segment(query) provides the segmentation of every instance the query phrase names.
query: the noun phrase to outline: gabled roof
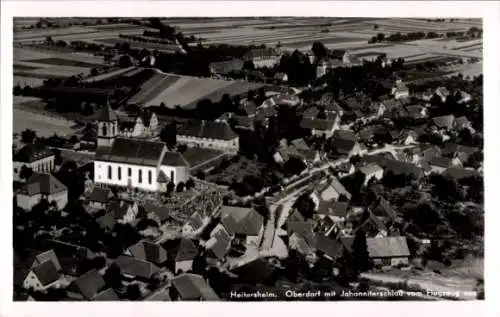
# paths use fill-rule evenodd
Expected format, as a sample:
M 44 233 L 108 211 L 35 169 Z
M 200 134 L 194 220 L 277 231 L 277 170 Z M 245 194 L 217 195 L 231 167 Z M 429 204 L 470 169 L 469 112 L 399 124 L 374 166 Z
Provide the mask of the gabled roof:
M 96 221 L 100 228 L 105 229 L 113 230 L 113 229 L 117 222 L 113 215 L 110 213 L 106 213 L 100 217 L 96 219 Z
M 52 261 L 57 271 L 61 270 L 61 265 L 59 260 L 57 256 L 54 251 L 53 249 L 40 253 L 35 256 L 35 260 L 34 265 L 38 265 L 45 262 L 46 261 Z
M 97 121 L 111 122 L 119 120 L 117 118 L 117 117 L 116 113 L 113 111 L 108 102 L 100 112 L 96 119 L 97 119 Z
M 289 246 L 291 242 L 295 240 L 296 241 L 294 249 L 300 253 L 300 254 L 307 255 L 311 254 L 313 252 L 313 248 L 315 244 L 315 237 L 313 233 L 311 233 L 312 238 L 312 242 L 311 245 L 305 237 L 294 232 L 290 235 L 289 236 Z
M 147 261 L 159 265 L 167 261 L 167 253 L 165 249 L 159 245 L 148 241 L 140 241 L 129 248 L 131 255 L 135 258 L 139 260 Z
M 27 183 L 23 184 L 20 190 L 20 194 L 31 196 L 39 194 L 48 195 L 52 195 L 66 191 L 67 191 L 67 187 L 58 180 L 51 174 L 34 174 L 28 179 Z
M 318 213 L 330 216 L 342 217 L 346 218 L 348 211 L 348 203 L 344 202 L 320 202 L 319 207 Z
M 120 219 L 124 217 L 127 213 L 129 209 L 133 206 L 133 202 L 131 202 L 124 200 L 116 200 L 114 201 L 113 201 L 108 204 L 107 211 L 116 219 Z
M 461 168 L 452 167 L 448 168 L 447 168 L 442 175 L 450 177 L 458 181 L 462 179 L 463 179 L 475 176 L 480 176 L 481 174 L 475 170 Z
M 320 234 L 316 234 L 315 241 L 315 249 L 324 253 L 330 257 L 334 259 L 341 257 L 343 252 L 343 245 L 337 240 L 326 237 L 324 235 Z
M 279 55 L 279 53 L 276 49 L 272 48 L 254 48 L 256 49 L 252 49 L 247 53 L 245 54 L 243 59 L 247 60 L 251 59 L 260 58 L 264 58 L 275 57 Z
M 381 197 L 377 205 L 373 210 L 373 214 L 376 216 L 386 217 L 390 218 L 394 220 L 396 219 L 397 215 L 396 211 L 390 206 L 390 204 L 385 198 Z
M 75 280 L 72 283 L 69 288 L 73 291 L 77 292 L 81 294 L 88 300 L 92 299 L 95 296 L 107 285 L 101 275 L 94 269 L 92 269 Z
M 165 149 L 165 144 L 161 142 L 141 140 L 137 139 L 120 138 L 116 138 L 111 147 L 101 147 L 96 150 L 95 159 L 97 161 L 101 161 L 121 163 L 149 166 L 157 166 Z
M 160 170 L 158 175 L 157 180 L 160 183 L 169 183 L 171 181 L 165 174 L 163 170 Z
M 120 299 L 112 288 L 109 288 L 105 290 L 96 295 L 92 300 L 95 301 L 119 301 Z
M 347 199 L 351 199 L 352 196 L 338 180 L 337 178 L 333 177 L 332 179 L 325 184 L 321 185 L 316 191 L 321 199 L 326 201 L 330 201 L 332 200 L 334 196 L 334 192 L 338 193 L 339 195 L 343 195 L 347 197 Z
M 207 249 L 211 251 L 216 258 L 220 259 L 224 257 L 229 251 L 231 243 L 231 238 L 229 234 L 223 226 L 219 225 L 213 231 L 217 230 L 209 240 L 208 240 L 206 245 Z
M 238 137 L 238 136 L 230 127 L 226 122 L 220 122 L 201 120 L 203 121 L 194 121 L 194 120 L 187 123 L 179 129 L 178 135 L 194 137 L 201 138 L 216 139 L 221 140 L 231 140 Z
M 448 89 L 446 87 L 442 86 L 440 87 L 438 87 L 435 92 L 437 94 L 439 94 L 443 96 L 447 96 L 451 94 L 450 93 Z
M 172 279 L 172 284 L 179 293 L 182 300 L 194 300 L 213 301 L 217 301 L 221 299 L 218 296 L 206 281 L 199 275 L 188 273 L 184 273 Z
M 332 130 L 335 124 L 335 120 L 310 119 L 312 118 L 303 118 L 300 123 L 300 127 L 304 129 L 308 129 L 312 130 L 313 129 L 323 131 L 328 131 Z
M 307 150 L 311 149 L 309 147 L 304 140 L 305 139 L 300 138 L 299 139 L 295 139 L 291 141 L 291 145 L 295 147 L 296 149 L 301 150 Z
M 23 147 L 14 155 L 13 160 L 15 162 L 31 163 L 51 156 L 55 156 L 54 152 L 46 148 L 37 147 L 36 145 L 32 144 L 28 144 Z
M 194 230 L 198 230 L 199 229 L 203 226 L 204 222 L 202 217 L 199 212 L 195 211 L 197 212 L 193 213 L 186 223 L 186 225 L 190 225 Z
M 223 206 L 221 209 L 221 221 L 224 226 L 229 234 L 258 235 L 260 231 L 264 224 L 264 220 L 263 216 L 258 213 L 255 209 L 251 208 L 236 207 L 230 206 Z
M 196 246 L 192 240 L 186 239 L 182 239 L 180 242 L 175 259 L 176 262 L 186 261 L 193 260 L 198 254 L 198 250 Z
M 52 261 L 46 261 L 32 268 L 33 273 L 35 274 L 42 285 L 45 286 L 50 284 L 58 280 L 60 276 L 57 269 Z
M 406 241 L 406 237 L 402 236 L 395 237 L 383 237 L 367 238 L 368 253 L 371 258 L 401 257 L 406 257 L 410 256 L 410 252 Z
M 145 127 L 149 127 L 151 123 L 151 120 L 155 114 L 154 112 L 147 110 L 143 110 L 138 117 L 138 119 L 140 118 L 142 122 Z
M 147 301 L 172 301 L 171 297 L 170 299 L 169 288 L 164 288 L 154 292 L 143 300 Z
M 459 125 L 460 126 L 466 126 L 471 124 L 471 122 L 466 118 L 468 117 L 462 116 L 455 119 L 455 124 Z
M 97 187 L 94 187 L 92 192 L 89 198 L 90 201 L 94 202 L 107 203 L 113 194 L 109 188 L 102 188 L 95 186 Z
M 436 156 L 430 159 L 432 160 L 429 161 L 429 165 L 439 167 L 446 168 L 451 167 L 453 166 L 452 161 L 452 159 L 448 157 L 444 157 Z
M 116 265 L 121 269 L 122 274 L 130 275 L 130 276 L 149 279 L 155 274 L 161 270 L 151 262 L 136 259 L 131 256 L 120 255 L 115 261 Z
M 453 127 L 454 122 L 455 118 L 454 115 L 448 115 L 444 116 L 436 117 L 432 118 L 432 120 L 435 125 L 440 128 L 452 129 Z
M 165 153 L 161 164 L 164 166 L 173 166 L 177 167 L 180 166 L 185 167 L 189 167 L 189 164 L 182 154 L 178 152 L 173 152 L 167 151 Z
M 374 163 L 369 163 L 365 165 L 364 165 L 359 168 L 360 172 L 364 174 L 365 175 L 370 175 L 379 171 L 383 171 L 383 170 L 378 164 Z
M 407 111 L 409 115 L 414 116 L 420 116 L 425 108 L 426 107 L 424 107 L 420 105 L 410 105 L 406 107 L 406 111 Z

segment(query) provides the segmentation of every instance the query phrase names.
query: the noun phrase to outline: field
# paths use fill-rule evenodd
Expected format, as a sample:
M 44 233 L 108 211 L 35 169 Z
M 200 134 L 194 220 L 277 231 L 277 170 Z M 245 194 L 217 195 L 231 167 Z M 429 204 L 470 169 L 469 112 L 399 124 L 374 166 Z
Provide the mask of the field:
M 31 129 L 37 132 L 37 135 L 46 137 L 51 136 L 55 133 L 59 135 L 69 135 L 75 132 L 72 127 L 75 124 L 70 121 L 54 117 L 49 117 L 45 114 L 39 113 L 35 110 L 30 109 L 31 106 L 24 106 L 25 103 L 37 103 L 38 101 L 36 98 L 14 97 L 13 120 L 13 133 L 19 133 L 27 129 Z M 43 104 L 41 108 L 43 109 Z
M 66 77 L 82 75 L 88 75 L 91 69 L 104 64 L 102 57 L 81 53 L 72 53 L 44 50 L 31 47 L 23 46 L 14 48 L 14 83 L 25 83 L 31 86 L 37 86 L 43 83 L 44 79 L 59 77 Z
M 158 106 L 163 102 L 167 107 L 172 108 L 179 105 L 183 108 L 194 108 L 199 100 L 204 99 L 209 99 L 215 102 L 219 102 L 223 95 L 227 93 L 231 95 L 246 93 L 248 90 L 260 88 L 263 84 L 244 82 L 246 81 L 231 81 L 175 75 L 171 74 L 164 74 L 159 72 L 142 85 L 141 90 L 128 101 L 129 104 L 136 104 L 140 106 Z

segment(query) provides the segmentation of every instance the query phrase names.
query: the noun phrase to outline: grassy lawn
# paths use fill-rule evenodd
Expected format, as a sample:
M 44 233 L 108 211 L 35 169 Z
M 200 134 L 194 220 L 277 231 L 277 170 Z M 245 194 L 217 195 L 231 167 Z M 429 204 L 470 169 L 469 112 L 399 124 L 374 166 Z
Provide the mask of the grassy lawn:
M 260 172 L 263 168 L 263 163 L 253 160 L 247 158 L 243 156 L 239 156 L 238 161 L 231 163 L 225 168 L 221 168 L 219 167 L 213 170 L 210 174 L 206 176 L 206 180 L 211 182 L 231 184 L 234 181 L 238 182 L 242 182 L 246 176 L 259 176 Z
M 30 60 L 26 60 L 25 62 L 29 62 L 43 64 L 59 66 L 70 66 L 86 68 L 91 68 L 96 67 L 101 65 L 97 64 L 89 63 L 86 62 L 74 60 L 70 60 L 56 57 L 51 57 L 53 58 L 46 58 Z

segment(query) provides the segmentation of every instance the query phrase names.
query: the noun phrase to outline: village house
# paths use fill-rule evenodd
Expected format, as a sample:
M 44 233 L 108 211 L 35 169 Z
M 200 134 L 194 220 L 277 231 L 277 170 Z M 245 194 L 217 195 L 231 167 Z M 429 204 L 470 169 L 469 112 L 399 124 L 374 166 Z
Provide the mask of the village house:
M 288 82 L 288 76 L 287 74 L 282 72 L 279 72 L 275 74 L 274 78 L 277 82 L 281 82 L 284 83 Z
M 67 289 L 67 293 L 69 298 L 75 300 L 82 300 L 87 301 L 92 300 L 107 286 L 102 276 L 94 268 L 79 277 L 71 283 Z
M 469 169 L 457 167 L 450 167 L 445 170 L 442 174 L 443 176 L 452 178 L 453 179 L 458 182 L 458 181 L 472 177 L 480 177 L 481 173 L 473 169 Z
M 228 124 L 224 122 L 219 122 L 202 120 L 200 121 L 190 121 L 181 127 L 177 134 L 177 142 L 181 144 L 185 144 L 191 147 L 199 146 L 197 147 L 224 150 L 222 151 L 237 152 L 239 149 L 239 136 L 232 130 Z
M 382 218 L 376 216 L 370 211 L 368 211 L 368 216 L 359 226 L 352 230 L 349 227 L 346 234 L 355 234 L 356 230 L 361 230 L 365 233 L 367 237 L 386 237 L 389 231 L 387 227 L 384 223 Z M 364 214 L 357 214 L 349 218 L 348 224 L 352 224 L 355 217 L 356 218 L 364 217 Z
M 210 234 L 210 238 L 206 241 L 205 247 L 208 252 L 208 257 L 214 258 L 220 260 L 224 259 L 226 255 L 227 255 L 231 248 L 231 242 L 232 238 L 225 228 L 222 224 L 218 224 Z
M 219 301 L 220 299 L 213 289 L 210 286 L 203 278 L 202 276 L 194 274 L 189 273 L 185 273 L 178 276 L 172 279 L 172 286 L 177 292 L 179 298 L 172 298 L 173 300 L 192 301 Z
M 399 143 L 406 146 L 409 145 L 417 144 L 418 143 L 418 139 L 419 137 L 416 131 L 408 129 L 403 129 L 405 130 L 402 130 L 399 136 Z
M 401 79 L 397 79 L 391 91 L 392 96 L 393 95 L 396 100 L 409 97 L 409 90 L 407 86 L 403 83 Z
M 333 134 L 330 142 L 330 146 L 336 153 L 348 156 L 349 157 L 362 154 L 362 149 L 360 145 L 357 140 L 355 133 L 353 131 L 345 130 L 336 130 Z
M 132 138 L 137 137 L 151 137 L 157 135 L 159 131 L 158 119 L 155 113 L 148 110 L 143 110 L 133 121 L 125 121 L 119 122 L 118 126 L 120 130 L 120 136 Z
M 129 200 L 125 200 L 121 199 L 121 200 L 112 201 L 112 202 L 108 204 L 107 210 L 106 210 L 108 214 L 112 215 L 115 220 L 119 223 L 132 223 L 136 220 L 139 210 L 138 205 L 136 201 Z
M 21 187 L 16 193 L 16 200 L 18 206 L 26 210 L 30 210 L 43 199 L 50 203 L 55 202 L 59 210 L 62 210 L 66 205 L 68 201 L 68 188 L 58 180 L 52 174 L 34 174 Z
M 408 264 L 410 253 L 406 240 L 406 237 L 402 236 L 395 236 L 393 237 L 383 237 L 367 238 L 367 243 L 369 256 L 375 264 L 379 264 L 385 266 L 395 266 L 399 264 Z
M 472 127 L 472 123 L 464 116 L 463 116 L 455 119 L 454 124 L 454 129 L 458 131 L 465 129 L 467 129 L 473 134 L 475 133 L 475 129 Z
M 277 50 L 273 48 L 256 48 L 251 50 L 243 56 L 243 61 L 252 61 L 255 67 L 258 68 L 267 67 L 271 68 L 279 62 L 281 57 L 281 53 Z
M 427 108 L 421 105 L 409 105 L 404 109 L 406 109 L 408 116 L 414 119 L 422 119 L 427 117 L 428 115 Z
M 58 258 L 53 249 L 42 252 L 38 251 L 34 251 L 34 256 L 32 264 L 30 267 L 32 269 L 37 266 L 47 261 L 51 261 L 58 272 L 62 269 L 62 267 Z
M 345 197 L 345 199 L 350 200 L 352 196 L 339 181 L 334 177 L 332 177 L 328 180 L 326 180 L 318 185 L 318 187 L 312 192 L 310 197 L 314 202 L 316 206 L 317 211 L 321 202 L 329 202 L 338 201 L 341 195 Z
M 438 87 L 435 91 L 435 95 L 436 95 L 440 98 L 442 102 L 445 102 L 447 98 L 450 94 L 449 90 L 445 87 L 441 86 L 442 87 Z
M 134 257 L 135 259 L 150 262 L 158 266 L 162 266 L 167 260 L 167 253 L 165 249 L 161 245 L 157 244 L 144 240 L 142 240 L 131 246 L 125 251 L 125 254 Z
M 369 163 L 360 167 L 359 166 L 359 170 L 365 177 L 364 186 L 365 186 L 373 179 L 380 180 L 383 178 L 384 170 L 380 166 L 375 163 Z
M 441 156 L 441 149 L 435 145 L 429 144 L 420 144 L 414 147 L 404 149 L 401 154 L 399 160 L 408 162 L 420 165 L 421 162 L 426 162 L 430 161 L 434 157 Z
M 342 60 L 337 59 L 333 58 L 327 58 L 319 61 L 316 66 L 316 78 L 320 78 L 324 76 L 330 72 L 334 68 L 342 66 Z
M 150 262 L 142 260 L 137 259 L 131 256 L 125 255 L 120 255 L 114 262 L 120 269 L 123 278 L 129 281 L 137 280 L 142 281 L 150 281 L 153 276 L 161 271 L 157 266 Z
M 450 131 L 453 130 L 454 126 L 455 119 L 454 115 L 450 114 L 450 115 L 436 117 L 432 118 L 432 120 L 431 127 L 435 127 L 436 130 L 446 131 Z
M 320 201 L 317 211 L 317 218 L 321 220 L 327 217 L 332 221 L 332 224 L 338 223 L 342 223 L 346 221 L 348 214 L 348 202 L 324 201 Z
M 349 162 L 344 162 L 346 163 L 342 163 L 336 167 L 335 174 L 338 178 L 342 178 L 346 176 L 350 175 L 354 173 L 356 168 L 355 168 L 354 164 L 353 164 Z
M 80 245 L 70 243 L 62 241 L 55 239 L 48 239 L 41 242 L 41 248 L 45 250 L 54 250 L 61 265 L 61 272 L 67 275 L 75 276 L 79 276 L 89 270 L 82 265 L 88 260 L 92 259 L 97 255 L 89 249 Z
M 180 243 L 179 243 L 175 258 L 175 273 L 187 272 L 192 270 L 193 262 L 196 257 L 199 253 L 198 249 L 193 241 L 188 239 L 181 239 Z
M 182 234 L 186 236 L 187 235 L 194 235 L 198 233 L 209 223 L 210 219 L 207 217 L 202 217 L 198 212 L 194 212 L 185 224 L 183 225 L 182 230 Z
M 344 248 L 342 244 L 339 240 L 330 238 L 320 234 L 315 234 L 315 242 L 314 246 L 318 257 L 325 258 L 330 261 L 334 263 L 344 255 Z
M 111 189 L 107 188 L 94 187 L 88 200 L 89 200 L 89 205 L 91 208 L 98 209 L 105 209 L 112 198 L 113 196 Z
M 460 104 L 466 103 L 470 101 L 471 101 L 472 98 L 470 94 L 461 90 L 459 91 L 458 92 L 459 99 L 458 102 Z
M 44 148 L 40 148 L 32 144 L 27 144 L 18 151 L 13 157 L 13 180 L 18 181 L 20 180 L 20 174 L 24 165 L 27 168 L 31 168 L 33 172 L 38 173 L 49 173 L 53 171 L 55 167 L 55 153 L 48 149 Z
M 115 291 L 111 288 L 108 288 L 100 292 L 92 298 L 92 301 L 120 301 L 119 297 L 118 296 Z
M 398 219 L 396 211 L 394 209 L 386 199 L 382 197 L 379 197 L 377 202 L 374 203 L 371 209 L 371 213 L 372 212 L 374 216 L 381 218 L 385 223 L 395 223 Z
M 189 177 L 189 164 L 185 160 L 180 153 L 168 152 L 165 144 L 161 142 L 130 139 L 117 138 L 107 147 L 99 147 L 96 152 L 94 160 L 94 183 L 102 185 L 111 185 L 125 187 L 147 191 L 166 191 L 166 184 L 170 182 L 176 184 L 187 181 Z
M 457 158 L 443 157 L 437 156 L 432 158 L 429 162 L 429 164 L 431 171 L 432 172 L 441 174 L 442 173 L 448 168 L 453 167 L 462 167 L 462 165 L 459 159 Z
M 32 289 L 36 291 L 43 291 L 49 288 L 58 287 L 60 278 L 61 276 L 57 269 L 52 261 L 46 261 L 34 267 L 28 272 L 25 278 L 22 286 L 26 289 Z
M 280 146 L 277 151 L 273 156 L 274 161 L 279 164 L 285 163 L 291 158 L 296 158 L 301 160 L 308 166 L 309 166 L 320 161 L 321 157 L 319 151 L 311 149 L 305 142 L 303 139 L 292 140 L 288 145 L 285 139 L 280 142 Z
M 264 218 L 254 208 L 248 208 L 228 206 L 222 206 L 220 213 L 221 223 L 230 235 L 244 241 L 246 245 L 258 246 L 263 237 L 264 231 Z
M 240 59 L 232 59 L 230 60 L 218 62 L 213 62 L 209 64 L 209 69 L 211 74 L 214 75 L 223 75 L 236 71 L 241 71 L 243 67 L 243 61 Z

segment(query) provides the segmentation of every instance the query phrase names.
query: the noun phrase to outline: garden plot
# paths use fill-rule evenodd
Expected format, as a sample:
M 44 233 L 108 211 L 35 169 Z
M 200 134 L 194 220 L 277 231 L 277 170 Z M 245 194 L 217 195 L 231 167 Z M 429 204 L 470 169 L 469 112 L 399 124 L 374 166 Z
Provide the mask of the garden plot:
M 483 64 L 484 63 L 481 62 L 472 64 L 464 65 L 458 65 L 447 68 L 446 69 L 451 72 L 446 76 L 451 77 L 460 74 L 461 74 L 465 77 L 469 77 L 472 78 L 479 75 L 483 74 Z
M 98 30 L 87 27 L 79 26 L 73 26 L 68 28 L 46 29 L 34 29 L 23 31 L 15 32 L 13 36 L 14 36 L 14 42 L 21 40 L 30 40 L 34 38 L 42 38 L 44 39 L 49 36 L 77 35 L 78 34 L 93 32 L 95 32 Z

